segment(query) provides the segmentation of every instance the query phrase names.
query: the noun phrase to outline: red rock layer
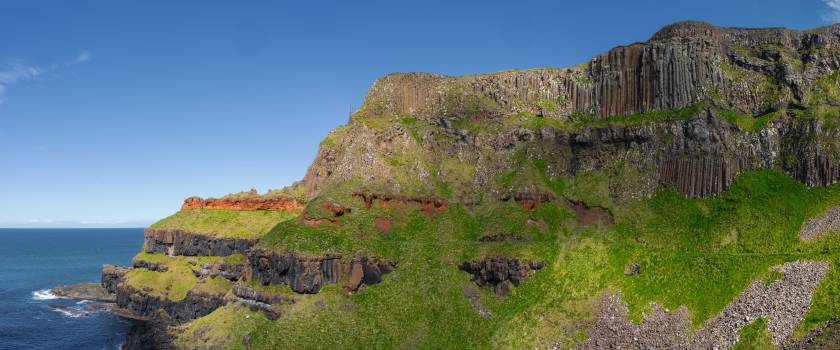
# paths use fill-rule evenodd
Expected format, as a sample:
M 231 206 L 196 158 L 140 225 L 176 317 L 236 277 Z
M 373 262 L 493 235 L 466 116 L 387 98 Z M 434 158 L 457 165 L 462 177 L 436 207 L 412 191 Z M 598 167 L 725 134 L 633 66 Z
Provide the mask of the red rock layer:
M 425 213 L 431 218 L 433 218 L 437 212 L 441 212 L 446 210 L 446 203 L 443 199 L 431 197 L 406 197 L 383 194 L 363 193 L 355 193 L 354 196 L 360 197 L 364 202 L 366 208 L 370 209 L 374 202 L 378 200 L 381 208 L 398 207 L 402 205 L 419 205 L 421 211 Z
M 304 208 L 305 203 L 295 198 L 275 198 L 267 199 L 259 198 L 237 199 L 219 199 L 213 198 L 203 199 L 199 197 L 190 197 L 185 200 L 180 210 L 188 210 L 204 208 L 215 209 L 242 210 L 276 210 L 299 211 Z

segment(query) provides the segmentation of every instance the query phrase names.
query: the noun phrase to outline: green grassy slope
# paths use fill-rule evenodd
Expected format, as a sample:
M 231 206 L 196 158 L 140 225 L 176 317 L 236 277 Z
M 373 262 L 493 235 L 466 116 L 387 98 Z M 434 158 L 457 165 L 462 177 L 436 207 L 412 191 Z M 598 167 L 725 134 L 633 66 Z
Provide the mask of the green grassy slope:
M 281 251 L 289 249 L 313 254 L 336 252 L 348 255 L 374 255 L 397 261 L 399 265 L 378 284 L 369 286 L 360 293 L 348 294 L 337 285 L 329 285 L 316 295 L 298 295 L 299 303 L 283 307 L 280 320 L 253 323 L 251 348 L 528 348 L 549 346 L 557 342 L 569 345 L 585 340 L 600 292 L 621 292 L 636 321 L 652 300 L 670 309 L 686 305 L 697 327 L 721 310 L 754 279 L 772 279 L 769 266 L 800 259 L 830 260 L 833 268 L 816 292 L 811 311 L 797 331 L 799 335 L 833 317 L 840 308 L 840 245 L 835 234 L 807 243 L 798 241 L 798 231 L 806 219 L 840 203 L 840 186 L 809 189 L 779 172 L 766 170 L 741 174 L 732 188 L 719 198 L 687 199 L 664 189 L 651 198 L 612 208 L 618 222 L 612 227 L 580 227 L 569 209 L 560 203 L 548 203 L 531 212 L 513 203 L 498 203 L 471 208 L 453 204 L 432 218 L 412 206 L 365 209 L 361 199 L 350 196 L 350 187 L 333 187 L 317 200 L 332 200 L 353 208 L 352 213 L 341 218 L 342 226 L 303 227 L 292 220 L 278 224 L 260 243 L 261 247 Z M 496 298 L 491 291 L 476 287 L 456 265 L 465 260 L 498 254 L 545 261 L 547 266 L 504 298 Z M 513 233 L 531 237 L 529 242 L 478 243 L 478 236 L 497 233 Z M 482 319 L 464 295 L 464 288 L 478 289 L 482 296 L 479 302 L 493 315 Z M 372 223 L 375 217 L 398 218 L 389 234 L 378 231 Z M 633 276 L 623 275 L 626 264 L 640 262 L 642 272 Z M 597 179 L 578 192 L 584 198 L 601 187 Z M 322 215 L 316 204 L 308 206 L 307 215 Z M 208 330 L 232 321 L 202 323 Z M 543 228 L 525 223 L 529 219 L 546 223 Z M 239 340 L 226 343 L 232 348 L 242 348 Z
M 238 210 L 216 209 L 196 209 L 180 211 L 151 225 L 151 229 L 181 230 L 189 232 L 207 234 L 221 237 L 255 239 L 261 237 L 277 224 L 295 217 L 299 214 L 295 212 L 272 210 Z

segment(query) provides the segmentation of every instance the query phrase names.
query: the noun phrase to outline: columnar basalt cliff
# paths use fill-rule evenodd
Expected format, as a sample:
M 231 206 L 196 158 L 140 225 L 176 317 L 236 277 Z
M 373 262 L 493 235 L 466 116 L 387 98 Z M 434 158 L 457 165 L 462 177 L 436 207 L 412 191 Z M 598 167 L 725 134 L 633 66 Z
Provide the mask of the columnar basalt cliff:
M 225 256 L 237 253 L 244 253 L 254 244 L 253 240 L 237 238 L 218 238 L 210 235 L 197 233 L 187 232 L 179 230 L 162 230 L 147 228 L 144 232 L 144 240 L 143 251 L 147 253 L 162 253 L 170 255 L 201 256 Z
M 206 208 L 211 209 L 244 210 L 275 210 L 298 211 L 304 209 L 305 203 L 298 199 L 294 198 L 245 198 L 241 199 L 237 198 L 209 198 L 205 199 L 198 197 L 190 197 L 185 200 L 180 210 L 190 210 Z
M 491 180 L 512 168 L 509 160 L 521 149 L 530 148 L 527 157 L 548 162 L 551 176 L 574 176 L 594 170 L 614 171 L 618 163 L 627 163 L 624 170 L 639 175 L 632 185 L 615 184 L 613 196 L 620 199 L 649 196 L 661 182 L 692 198 L 716 195 L 728 188 L 737 174 L 754 168 L 779 167 L 807 185 L 828 185 L 840 179 L 839 151 L 833 141 L 838 131 L 818 119 L 797 119 L 804 109 L 840 102 L 824 97 L 833 87 L 824 80 L 840 66 L 840 59 L 831 50 L 840 44 L 837 25 L 809 31 L 774 29 L 760 30 L 721 28 L 698 22 L 687 22 L 665 27 L 646 42 L 616 48 L 594 58 L 588 64 L 567 69 L 540 69 L 458 77 L 416 73 L 388 75 L 376 81 L 349 126 L 332 133 L 303 179 L 310 197 L 317 195 L 327 182 L 357 178 L 386 183 L 401 171 L 388 165 L 393 154 L 412 152 L 415 141 L 432 158 L 440 162 L 452 156 L 477 170 L 467 177 L 444 168 L 425 174 L 421 168 L 418 174 L 425 187 L 434 189 L 434 181 L 458 182 L 473 190 L 482 189 L 489 194 L 506 192 Z M 760 114 L 769 121 L 755 131 L 733 121 L 738 118 L 755 125 Z M 527 119 L 541 127 L 516 126 L 497 129 L 511 121 Z M 372 122 L 392 115 L 395 121 L 383 129 Z M 468 201 L 477 200 L 468 193 L 456 193 Z M 397 123 L 408 115 L 419 122 Z M 481 132 L 496 124 L 497 132 Z
M 356 257 L 348 260 L 339 255 L 329 254 L 322 256 L 308 256 L 291 252 L 280 254 L 273 252 L 256 250 L 249 252 L 248 257 L 249 266 L 246 272 L 246 279 L 254 280 L 264 285 L 275 284 L 285 284 L 298 293 L 318 293 L 323 285 L 337 283 L 346 277 L 346 283 L 342 286 L 349 291 L 356 291 L 363 285 L 369 285 L 379 283 L 383 275 L 391 271 L 396 267 L 395 263 L 381 260 L 375 257 Z
M 152 319 L 159 317 L 159 313 L 163 311 L 175 322 L 185 322 L 208 314 L 224 304 L 224 295 L 216 295 L 194 291 L 189 291 L 183 300 L 173 301 L 135 288 L 124 283 L 117 285 L 116 297 L 117 306 L 132 313 L 137 316 Z

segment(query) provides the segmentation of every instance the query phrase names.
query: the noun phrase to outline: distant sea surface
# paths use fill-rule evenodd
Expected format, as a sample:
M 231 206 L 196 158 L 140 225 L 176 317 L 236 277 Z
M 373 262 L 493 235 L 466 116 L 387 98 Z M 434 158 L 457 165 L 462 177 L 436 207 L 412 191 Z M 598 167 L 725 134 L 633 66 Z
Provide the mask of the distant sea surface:
M 55 299 L 48 290 L 57 285 L 99 281 L 102 264 L 128 265 L 133 257 L 140 249 L 143 238 L 142 228 L 126 229 L 0 229 L 0 349 L 91 349 L 118 349 L 132 323 L 105 312 L 95 310 L 89 307 L 90 301 Z M 82 312 L 63 312 L 50 308 L 48 304 L 61 304 Z

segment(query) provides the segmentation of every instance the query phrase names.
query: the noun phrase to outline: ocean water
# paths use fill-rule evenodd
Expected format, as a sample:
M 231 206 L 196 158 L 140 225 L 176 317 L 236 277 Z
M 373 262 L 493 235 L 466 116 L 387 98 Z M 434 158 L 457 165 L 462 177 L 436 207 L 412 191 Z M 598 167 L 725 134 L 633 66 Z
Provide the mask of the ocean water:
M 90 350 L 119 348 L 132 323 L 108 313 L 90 308 L 89 301 L 55 299 L 47 290 L 57 285 L 99 281 L 102 263 L 128 265 L 131 259 L 140 249 L 143 237 L 142 229 L 0 229 L 0 349 L 83 349 Z M 88 314 L 81 315 L 54 310 L 47 304 L 62 304 Z

